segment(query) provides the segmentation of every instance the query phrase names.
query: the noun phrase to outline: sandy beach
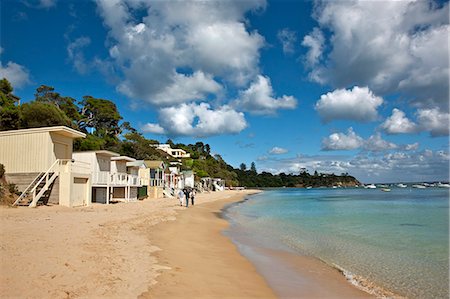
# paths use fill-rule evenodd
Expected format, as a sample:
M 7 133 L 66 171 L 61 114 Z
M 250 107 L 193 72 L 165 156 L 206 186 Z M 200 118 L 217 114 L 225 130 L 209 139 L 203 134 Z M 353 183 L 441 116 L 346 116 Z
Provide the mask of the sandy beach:
M 195 207 L 180 207 L 177 199 L 160 199 L 110 205 L 98 205 L 73 209 L 58 206 L 33 208 L 0 208 L 1 245 L 0 250 L 0 298 L 7 298 L 210 298 L 273 298 L 277 296 L 254 266 L 239 253 L 235 245 L 221 233 L 229 225 L 221 216 L 221 209 L 227 204 L 241 200 L 253 191 L 226 191 L 222 192 L 198 194 Z M 295 268 L 309 267 L 303 270 L 305 277 L 304 291 L 298 297 L 318 297 L 325 294 L 335 297 L 362 297 L 367 295 L 352 287 L 336 270 L 325 267 L 325 272 L 317 268 L 318 262 L 306 264 L 296 259 Z

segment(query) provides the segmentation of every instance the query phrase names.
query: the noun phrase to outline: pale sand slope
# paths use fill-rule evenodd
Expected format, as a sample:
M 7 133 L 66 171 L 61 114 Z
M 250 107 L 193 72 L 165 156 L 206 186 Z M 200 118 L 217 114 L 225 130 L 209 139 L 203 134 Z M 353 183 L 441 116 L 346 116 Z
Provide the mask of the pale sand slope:
M 155 229 L 155 224 L 169 220 L 175 220 L 176 213 L 187 214 L 199 207 L 204 203 L 238 194 L 235 200 L 241 199 L 248 191 L 227 191 L 223 192 L 198 194 L 195 209 L 188 209 L 178 206 L 178 199 L 159 199 L 133 203 L 109 205 L 95 204 L 89 207 L 71 209 L 57 206 L 32 209 L 23 207 L 19 208 L 0 208 L 0 298 L 70 298 L 81 297 L 134 298 L 146 291 L 153 285 L 162 268 L 154 256 L 155 251 L 159 250 L 149 239 Z M 256 280 L 263 281 L 253 270 L 252 274 Z M 261 288 L 269 289 L 263 282 Z M 238 258 L 244 260 L 241 256 L 235 253 Z
M 227 191 L 197 195 L 196 206 L 187 208 L 179 207 L 177 199 L 160 199 L 134 203 L 110 205 L 95 205 L 90 207 L 71 209 L 62 207 L 16 208 L 0 208 L 0 298 L 133 298 L 137 297 L 150 298 L 172 297 L 183 298 L 217 297 L 239 298 L 250 297 L 266 298 L 274 297 L 273 292 L 251 264 L 239 254 L 234 245 L 219 232 L 228 226 L 220 216 L 220 210 L 226 203 L 241 200 L 249 191 Z M 321 288 L 331 282 L 341 287 L 333 289 L 333 297 L 348 297 L 344 290 L 353 289 L 343 278 L 325 275 L 320 277 L 321 284 L 309 284 L 304 288 Z M 310 270 L 316 269 L 317 264 L 307 265 Z M 302 294 L 314 294 L 307 291 Z

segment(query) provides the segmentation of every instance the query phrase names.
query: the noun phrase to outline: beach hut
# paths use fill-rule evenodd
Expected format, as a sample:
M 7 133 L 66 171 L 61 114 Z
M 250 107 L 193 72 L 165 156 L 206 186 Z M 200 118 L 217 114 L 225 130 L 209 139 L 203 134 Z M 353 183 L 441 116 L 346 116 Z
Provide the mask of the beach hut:
M 137 188 L 141 186 L 138 175 L 136 174 L 137 170 L 132 170 L 134 167 L 127 167 L 127 162 L 133 162 L 137 160 L 125 156 L 121 156 L 117 153 L 105 150 L 98 150 L 96 151 L 86 151 L 73 153 L 74 159 L 88 163 L 90 166 L 90 171 L 92 174 L 92 202 L 109 204 L 112 201 L 130 201 L 137 200 Z M 133 172 L 135 173 L 129 173 L 128 171 Z
M 166 166 L 164 162 L 159 160 L 145 160 L 144 162 L 147 168 L 147 175 L 149 179 L 147 193 L 149 198 L 159 198 L 164 196 L 165 178 Z
M 0 162 L 5 166 L 6 178 L 9 183 L 14 183 L 22 194 L 14 204 L 35 206 L 39 203 L 48 204 L 57 204 L 70 207 L 86 205 L 90 204 L 91 193 L 91 177 L 89 164 L 74 160 L 72 156 L 73 140 L 77 138 L 84 138 L 86 134 L 64 126 L 48 127 L 14 130 L 0 132 Z

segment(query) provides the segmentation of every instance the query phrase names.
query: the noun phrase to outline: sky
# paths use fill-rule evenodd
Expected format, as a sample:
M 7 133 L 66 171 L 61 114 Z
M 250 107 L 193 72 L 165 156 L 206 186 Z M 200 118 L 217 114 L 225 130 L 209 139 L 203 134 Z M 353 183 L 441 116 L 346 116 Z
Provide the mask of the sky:
M 365 183 L 381 182 L 447 181 L 449 177 L 449 1 L 292 1 L 248 0 L 233 1 L 89 0 L 7 0 L 1 2 L 0 55 L 0 77 L 6 77 L 13 85 L 22 102 L 33 100 L 36 88 L 42 84 L 53 86 L 60 94 L 81 100 L 85 95 L 112 100 L 117 105 L 122 117 L 146 137 L 164 142 L 169 138 L 180 143 L 205 142 L 233 166 L 255 162 L 258 171 L 297 173 L 302 169 L 339 174 L 347 172 Z

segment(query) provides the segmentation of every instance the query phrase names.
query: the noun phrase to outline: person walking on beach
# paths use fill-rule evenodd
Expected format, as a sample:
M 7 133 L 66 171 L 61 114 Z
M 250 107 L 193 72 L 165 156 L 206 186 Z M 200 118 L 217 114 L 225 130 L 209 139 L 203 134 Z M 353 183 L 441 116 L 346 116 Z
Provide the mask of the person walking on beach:
M 178 193 L 178 197 L 180 204 L 181 207 L 183 205 L 183 201 L 184 195 L 183 190 L 180 189 Z
M 191 205 L 194 205 L 194 200 L 196 193 L 195 189 L 192 189 L 191 193 L 190 194 L 191 201 Z
M 186 207 L 188 207 L 189 203 L 189 189 L 185 188 L 184 187 L 183 192 L 185 196 Z

